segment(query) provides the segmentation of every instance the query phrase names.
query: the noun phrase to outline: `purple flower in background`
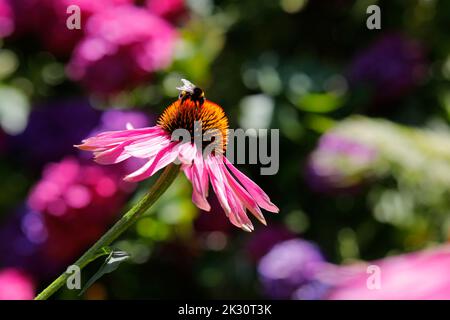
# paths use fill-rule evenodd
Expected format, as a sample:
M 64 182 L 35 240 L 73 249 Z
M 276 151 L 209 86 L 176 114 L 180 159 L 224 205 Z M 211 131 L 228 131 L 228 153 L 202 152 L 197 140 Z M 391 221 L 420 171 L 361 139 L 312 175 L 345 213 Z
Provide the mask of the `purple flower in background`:
M 35 290 L 33 280 L 26 274 L 22 271 L 17 269 L 11 268 L 0 270 L 0 300 L 30 300 L 34 298 Z
M 125 130 L 128 124 L 132 125 L 135 128 L 140 128 L 149 126 L 154 124 L 155 121 L 153 117 L 150 117 L 142 111 L 132 110 L 110 109 L 103 112 L 99 124 L 85 137 L 96 135 L 102 132 L 108 131 Z
M 299 239 L 292 239 L 280 243 L 274 246 L 259 262 L 258 270 L 261 282 L 267 295 L 272 298 L 279 299 L 286 299 L 293 298 L 300 295 L 299 289 L 304 288 L 309 288 L 310 292 L 316 285 L 318 289 L 317 294 L 321 294 L 324 286 L 319 285 L 316 274 L 325 263 L 324 259 L 317 246 L 307 241 Z M 303 298 L 314 299 L 321 298 L 309 292 L 304 294 Z
M 14 16 L 13 11 L 9 4 L 7 0 L 0 0 L 0 37 L 5 37 L 11 35 L 14 30 Z
M 186 3 L 185 5 L 185 0 L 147 0 L 146 5 L 150 12 L 167 20 L 173 22 L 175 22 L 186 16 L 187 12 Z
M 73 80 L 79 81 L 91 91 L 101 94 L 112 94 L 137 85 L 149 78 L 153 72 L 163 69 L 171 63 L 174 46 L 177 35 L 174 29 L 170 24 L 143 8 L 128 6 L 122 6 L 102 11 L 91 17 L 86 26 L 86 35 L 76 48 L 68 67 L 68 73 Z
M 72 146 L 88 135 L 97 124 L 101 113 L 93 108 L 86 100 L 79 99 L 77 100 L 57 101 L 35 106 L 34 110 L 30 113 L 28 124 L 24 132 L 16 136 L 10 137 L 8 142 L 14 153 L 24 160 L 30 165 L 38 167 L 50 161 L 60 160 L 64 155 L 73 154 L 77 151 Z
M 30 208 L 43 214 L 46 231 L 45 252 L 48 257 L 54 261 L 63 263 L 69 262 L 87 246 L 92 244 L 106 229 L 109 225 L 120 212 L 121 208 L 125 203 L 128 194 L 134 190 L 135 184 L 124 182 L 121 178 L 123 174 L 120 167 L 103 167 L 88 161 L 86 162 L 70 157 L 64 159 L 60 162 L 47 165 L 44 170 L 42 179 L 32 189 L 28 198 Z
M 0 227 L 0 268 L 11 267 L 22 269 L 34 276 L 41 277 L 49 276 L 58 269 L 59 265 L 52 264 L 43 254 L 43 246 L 47 238 L 47 231 L 41 214 L 38 213 L 25 206 L 24 206 L 10 216 Z
M 350 83 L 354 86 L 362 84 L 369 85 L 374 91 L 377 102 L 384 102 L 401 97 L 408 93 L 424 79 L 427 69 L 424 51 L 419 43 L 403 35 L 397 33 L 385 35 L 369 47 L 358 54 L 350 67 L 349 76 Z
M 359 264 L 348 266 L 342 266 L 339 271 L 334 273 L 332 278 L 335 282 L 335 286 L 330 292 L 327 299 L 343 300 L 360 299 L 367 300 L 396 300 L 400 299 L 405 300 L 446 300 L 450 299 L 450 278 L 447 273 L 450 268 L 450 246 L 447 245 L 436 248 L 419 252 L 391 257 L 365 264 Z M 376 266 L 371 273 L 368 273 L 368 265 Z M 375 277 L 379 277 L 377 281 Z
M 311 153 L 306 168 L 306 180 L 312 189 L 319 192 L 327 192 L 348 191 L 352 188 L 359 185 L 374 162 L 377 157 L 377 151 L 373 148 L 338 134 L 330 132 L 323 135 L 320 139 L 318 147 Z
M 303 285 L 299 288 L 293 293 L 291 298 L 294 300 L 318 300 L 322 299 L 327 295 L 329 291 L 331 286 L 325 282 L 318 280 L 313 280 L 308 283 Z
M 110 109 L 103 112 L 98 124 L 89 134 L 84 137 L 94 136 L 102 132 L 121 130 L 125 130 L 128 124 L 136 128 L 142 128 L 154 125 L 155 121 L 154 117 L 152 117 L 141 111 L 135 110 L 130 110 Z M 136 170 L 145 163 L 144 159 L 133 158 L 116 165 L 114 166 L 118 168 L 123 167 L 124 172 Z M 80 157 L 87 159 L 91 159 L 92 155 L 86 152 L 80 151 Z
M 281 225 L 271 225 L 267 227 L 262 229 L 258 229 L 250 239 L 246 246 L 246 250 L 251 260 L 256 263 L 266 254 L 278 243 L 294 238 L 296 235 Z

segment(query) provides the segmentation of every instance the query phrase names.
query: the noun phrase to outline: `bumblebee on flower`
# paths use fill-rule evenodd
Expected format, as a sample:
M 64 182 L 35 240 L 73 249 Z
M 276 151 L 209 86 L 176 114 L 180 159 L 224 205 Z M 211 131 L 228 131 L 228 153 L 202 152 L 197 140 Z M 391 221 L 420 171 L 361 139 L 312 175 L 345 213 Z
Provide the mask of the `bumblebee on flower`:
M 192 184 L 193 188 L 192 200 L 201 210 L 210 211 L 210 205 L 207 199 L 209 190 L 209 182 L 216 194 L 222 207 L 232 224 L 249 232 L 253 230 L 253 225 L 246 213 L 247 208 L 261 223 L 266 224 L 261 208 L 271 212 L 280 211 L 270 200 L 267 194 L 249 178 L 242 173 L 223 155 L 226 149 L 227 142 L 228 120 L 222 108 L 217 104 L 206 99 L 203 90 L 183 78 L 183 86 L 176 88 L 180 91 L 179 98 L 165 109 L 159 118 L 156 126 L 136 129 L 128 125 L 127 130 L 104 132 L 85 140 L 77 147 L 94 153 L 95 161 L 101 164 L 113 164 L 121 162 L 133 157 L 147 159 L 146 163 L 137 170 L 125 176 L 124 180 L 136 182 L 143 180 L 151 176 L 159 170 L 178 160 L 181 162 L 181 169 Z M 190 141 L 174 141 L 173 137 L 181 130 L 189 133 Z M 202 143 L 196 143 L 195 137 L 200 135 Z M 209 139 L 205 135 L 214 135 Z M 205 140 L 212 141 L 205 144 Z

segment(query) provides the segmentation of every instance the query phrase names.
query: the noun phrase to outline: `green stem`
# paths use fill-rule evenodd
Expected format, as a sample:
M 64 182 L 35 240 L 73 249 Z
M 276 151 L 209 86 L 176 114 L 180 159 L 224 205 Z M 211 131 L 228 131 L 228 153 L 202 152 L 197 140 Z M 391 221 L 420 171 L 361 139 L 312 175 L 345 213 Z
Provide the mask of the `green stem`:
M 81 270 L 83 268 L 97 257 L 100 250 L 104 247 L 109 245 L 143 215 L 157 200 L 168 188 L 176 178 L 179 171 L 179 166 L 172 164 L 166 167 L 166 168 L 156 182 L 145 196 L 134 206 L 119 219 L 100 239 L 73 264 L 78 266 Z M 35 300 L 46 300 L 65 284 L 70 274 L 64 272 L 39 294 L 35 298 Z

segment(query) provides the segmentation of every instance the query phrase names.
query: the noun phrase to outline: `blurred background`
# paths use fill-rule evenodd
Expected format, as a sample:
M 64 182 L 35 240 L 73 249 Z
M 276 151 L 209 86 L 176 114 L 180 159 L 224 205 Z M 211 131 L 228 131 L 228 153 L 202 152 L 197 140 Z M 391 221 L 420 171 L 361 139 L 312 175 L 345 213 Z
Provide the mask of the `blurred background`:
M 450 298 L 448 239 L 450 232 L 450 2 L 442 0 L 382 1 L 358 0 L 264 0 L 256 1 L 216 0 L 0 0 L 0 299 L 31 299 L 105 232 L 111 224 L 147 190 L 153 179 L 137 185 L 121 181 L 123 174 L 138 164 L 132 161 L 113 166 L 98 166 L 88 155 L 72 147 L 83 139 L 101 131 L 124 129 L 128 121 L 136 127 L 153 126 L 159 113 L 178 96 L 175 88 L 183 77 L 205 89 L 207 98 L 222 105 L 230 119 L 230 128 L 272 128 L 280 130 L 280 171 L 274 176 L 260 176 L 260 165 L 239 166 L 267 192 L 280 209 L 280 214 L 266 214 L 268 228 L 259 224 L 251 234 L 231 226 L 214 197 L 211 213 L 200 212 L 191 202 L 191 187 L 182 174 L 154 208 L 112 246 L 132 256 L 114 272 L 101 278 L 80 297 L 77 290 L 60 290 L 56 299 L 249 298 L 306 299 L 367 297 L 365 261 L 377 261 L 383 271 L 410 275 L 400 284 L 383 277 L 394 292 L 431 283 L 417 298 Z M 381 30 L 367 29 L 367 6 L 374 4 L 381 8 Z M 81 29 L 69 30 L 66 26 L 69 5 L 78 5 L 81 11 Z M 83 271 L 83 283 L 97 271 L 104 259 L 97 260 Z M 377 298 L 401 298 L 406 296 L 386 296 L 379 290 Z

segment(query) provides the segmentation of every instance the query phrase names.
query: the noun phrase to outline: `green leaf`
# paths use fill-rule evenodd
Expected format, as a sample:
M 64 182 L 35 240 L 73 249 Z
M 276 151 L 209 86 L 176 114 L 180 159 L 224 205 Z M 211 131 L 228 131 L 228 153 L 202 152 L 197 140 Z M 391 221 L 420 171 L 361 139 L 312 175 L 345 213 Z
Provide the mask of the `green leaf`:
M 89 263 L 101 257 L 106 255 L 110 255 L 112 253 L 113 249 L 108 246 L 103 246 L 89 261 Z
M 343 97 L 334 93 L 308 93 L 310 94 L 303 95 L 300 99 L 298 103 L 298 108 L 304 111 L 310 112 L 321 113 L 325 113 L 333 111 L 339 108 L 343 105 L 344 101 Z
M 123 251 L 112 251 L 108 256 L 105 261 L 100 268 L 87 282 L 79 294 L 79 296 L 83 294 L 89 287 L 104 275 L 112 272 L 116 270 L 121 263 L 128 259 L 129 259 L 130 255 Z

